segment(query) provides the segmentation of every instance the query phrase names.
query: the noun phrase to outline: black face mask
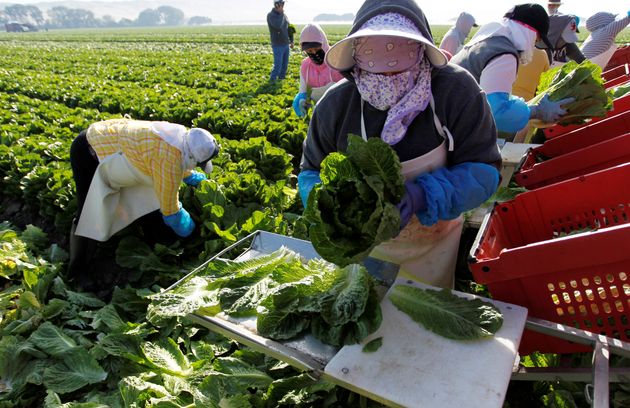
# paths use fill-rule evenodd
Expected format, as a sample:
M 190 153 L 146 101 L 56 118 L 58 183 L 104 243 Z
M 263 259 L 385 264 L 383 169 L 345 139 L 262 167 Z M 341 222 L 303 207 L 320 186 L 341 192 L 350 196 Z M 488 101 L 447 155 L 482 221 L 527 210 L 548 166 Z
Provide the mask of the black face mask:
M 324 62 L 324 59 L 325 53 L 323 49 L 319 49 L 316 53 L 312 54 L 311 53 L 307 53 L 308 56 L 315 64 L 320 65 Z

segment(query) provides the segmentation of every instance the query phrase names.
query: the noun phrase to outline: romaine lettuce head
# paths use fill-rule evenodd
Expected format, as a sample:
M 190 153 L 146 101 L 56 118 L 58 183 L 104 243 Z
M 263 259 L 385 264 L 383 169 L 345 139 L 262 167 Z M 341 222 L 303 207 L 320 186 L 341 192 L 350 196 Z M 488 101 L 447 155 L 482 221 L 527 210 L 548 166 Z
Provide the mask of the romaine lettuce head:
M 399 159 L 391 147 L 378 138 L 371 138 L 366 142 L 358 136 L 350 135 L 347 153 L 333 152 L 322 161 L 320 175 L 322 182 L 314 187 L 309 196 L 304 216 L 309 225 L 309 238 L 320 256 L 330 262 L 343 266 L 362 261 L 376 245 L 394 237 L 399 231 L 400 215 L 395 205 L 401 200 L 404 190 Z

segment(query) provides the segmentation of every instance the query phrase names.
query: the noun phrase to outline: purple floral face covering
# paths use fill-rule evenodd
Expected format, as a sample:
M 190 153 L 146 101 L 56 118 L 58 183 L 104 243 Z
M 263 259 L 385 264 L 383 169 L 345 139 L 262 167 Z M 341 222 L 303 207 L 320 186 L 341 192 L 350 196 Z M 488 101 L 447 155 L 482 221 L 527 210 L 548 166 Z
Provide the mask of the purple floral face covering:
M 379 110 L 388 111 L 386 121 L 380 138 L 390 145 L 398 143 L 405 135 L 409 126 L 416 116 L 426 108 L 431 97 L 431 66 L 424 54 L 425 45 L 408 38 L 393 36 L 380 36 L 358 38 L 354 44 L 354 57 L 356 64 L 352 74 L 362 99 Z M 396 13 L 388 13 L 373 17 L 360 28 L 384 28 L 393 29 L 400 28 L 401 35 L 420 32 L 411 20 L 404 16 Z

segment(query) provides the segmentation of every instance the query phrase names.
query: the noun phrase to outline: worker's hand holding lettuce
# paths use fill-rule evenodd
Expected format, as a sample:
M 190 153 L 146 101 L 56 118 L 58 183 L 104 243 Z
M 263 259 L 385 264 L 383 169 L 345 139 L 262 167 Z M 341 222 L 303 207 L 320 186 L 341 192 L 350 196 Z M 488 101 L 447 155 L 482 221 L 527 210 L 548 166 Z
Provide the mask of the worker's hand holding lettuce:
M 601 68 L 587 59 L 579 64 L 573 61 L 567 63 L 560 67 L 552 69 L 542 74 L 536 96 L 527 103 L 532 111 L 531 118 L 538 119 L 544 123 L 558 123 L 562 125 L 579 124 L 593 117 L 603 117 L 612 107 L 612 94 L 604 88 L 601 73 Z
M 320 175 L 321 183 L 315 185 L 310 192 L 304 216 L 309 224 L 309 237 L 316 250 L 324 259 L 342 266 L 362 261 L 371 251 L 377 245 L 396 236 L 400 229 L 400 213 L 396 206 L 401 201 L 404 191 L 400 162 L 395 152 L 384 142 L 378 138 L 371 138 L 366 142 L 356 135 L 349 135 L 347 153 L 333 152 L 322 161 Z

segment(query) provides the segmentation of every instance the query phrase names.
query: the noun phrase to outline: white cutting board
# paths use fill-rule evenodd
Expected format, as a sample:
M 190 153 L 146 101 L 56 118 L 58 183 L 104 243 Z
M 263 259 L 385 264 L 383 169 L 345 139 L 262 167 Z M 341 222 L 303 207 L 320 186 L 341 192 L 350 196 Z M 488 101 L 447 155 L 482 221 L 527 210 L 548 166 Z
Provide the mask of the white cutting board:
M 392 406 L 445 408 L 502 407 L 516 357 L 527 314 L 527 308 L 483 298 L 495 305 L 503 313 L 504 321 L 502 327 L 492 338 L 466 342 L 447 339 L 425 329 L 393 305 L 387 295 L 382 302 L 383 321 L 378 331 L 369 336 L 362 344 L 343 347 L 325 367 L 325 373 L 333 381 L 362 394 Z M 363 344 L 383 336 L 383 344 L 376 352 L 366 353 L 362 351 Z M 398 278 L 394 285 L 407 284 L 422 288 L 440 290 L 434 287 Z M 456 295 L 474 299 L 474 295 L 453 291 Z

